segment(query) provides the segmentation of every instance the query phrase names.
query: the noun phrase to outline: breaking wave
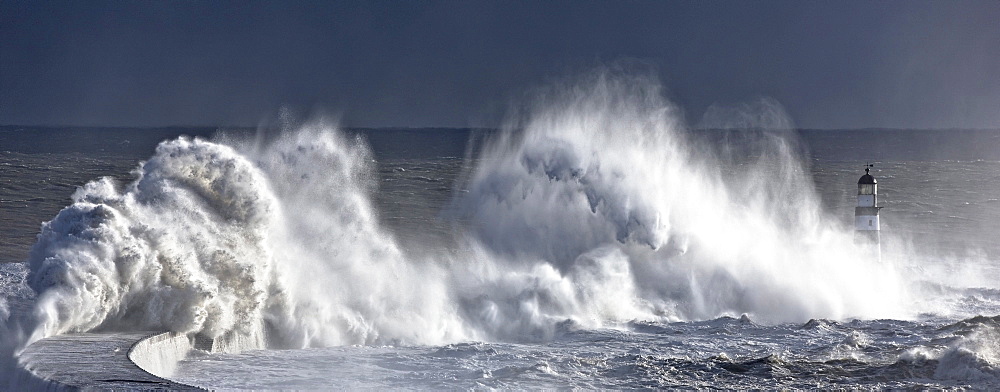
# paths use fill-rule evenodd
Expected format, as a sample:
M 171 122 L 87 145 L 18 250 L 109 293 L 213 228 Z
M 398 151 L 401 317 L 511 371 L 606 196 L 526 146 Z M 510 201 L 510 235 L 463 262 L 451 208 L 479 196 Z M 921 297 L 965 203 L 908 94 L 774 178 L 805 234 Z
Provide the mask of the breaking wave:
M 582 83 L 557 86 L 540 94 L 543 98 L 520 117 L 512 119 L 500 136 L 490 141 L 462 187 L 469 190 L 454 205 L 470 223 L 468 233 L 510 268 L 552 268 L 552 273 L 570 280 L 576 289 L 575 297 L 587 309 L 580 312 L 601 321 L 637 319 L 700 320 L 745 313 L 763 322 L 803 321 L 812 318 L 903 316 L 903 291 L 892 263 L 877 264 L 863 246 L 854 246 L 851 232 L 824 214 L 792 136 L 779 130 L 752 133 L 714 147 L 685 129 L 677 109 L 663 100 L 659 82 L 650 78 L 598 72 Z M 767 100 L 768 113 L 784 112 Z M 770 123 L 755 123 L 755 127 L 771 127 Z
M 331 124 L 320 121 L 285 131 L 273 141 L 179 139 L 162 142 L 154 156 L 135 169 L 136 181 L 121 185 L 106 177 L 83 186 L 73 196 L 74 202 L 45 225 L 30 255 L 28 283 L 38 294 L 32 340 L 60 333 L 97 330 L 165 329 L 235 342 L 233 349 L 256 347 L 310 347 L 348 344 L 403 343 L 434 344 L 464 340 L 533 340 L 550 338 L 562 328 L 611 326 L 635 320 L 701 320 L 743 314 L 767 323 L 825 318 L 906 316 L 905 293 L 891 262 L 874 264 L 863 247 L 854 246 L 851 231 L 825 217 L 793 139 L 780 132 L 760 132 L 721 149 L 687 134 L 679 111 L 663 99 L 657 80 L 603 70 L 584 79 L 551 87 L 482 146 L 447 213 L 455 220 L 457 244 L 419 258 L 401 247 L 390 231 L 380 225 L 372 195 L 378 190 L 372 153 L 363 140 L 349 138 Z
M 915 347 L 907 350 L 900 355 L 900 362 L 912 368 L 929 367 L 928 377 L 940 380 L 984 382 L 996 382 L 1000 377 L 1000 316 L 993 317 L 977 316 L 940 328 L 937 332 L 941 335 L 935 340 L 935 344 Z
M 136 169 L 137 180 L 121 188 L 108 177 L 85 185 L 73 195 L 74 203 L 45 225 L 31 253 L 28 283 L 39 293 L 37 338 L 67 332 L 95 330 L 162 329 L 238 341 L 242 347 L 295 347 L 376 342 L 384 338 L 431 342 L 446 337 L 458 323 L 440 309 L 448 306 L 442 280 L 418 279 L 435 273 L 435 266 L 407 263 L 391 237 L 379 227 L 371 201 L 374 185 L 370 150 L 358 140 L 347 139 L 332 126 L 317 124 L 286 134 L 265 146 L 246 146 L 244 150 L 212 142 L 182 138 L 162 143 L 152 158 Z

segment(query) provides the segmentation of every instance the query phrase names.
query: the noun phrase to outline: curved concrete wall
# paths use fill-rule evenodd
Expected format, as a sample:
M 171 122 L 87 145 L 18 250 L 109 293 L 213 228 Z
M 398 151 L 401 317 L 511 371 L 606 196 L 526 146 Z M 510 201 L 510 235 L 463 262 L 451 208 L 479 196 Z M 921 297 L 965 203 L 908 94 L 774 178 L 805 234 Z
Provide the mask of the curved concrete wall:
M 100 334 L 88 333 L 59 335 L 40 340 L 30 345 L 19 355 L 15 390 L 204 390 L 196 387 L 174 382 L 153 374 L 145 369 L 161 370 L 174 368 L 191 347 L 190 340 L 184 335 L 161 333 L 138 332 L 134 333 L 114 333 Z
M 127 357 L 140 368 L 156 376 L 166 378 L 170 377 L 176 369 L 178 362 L 184 359 L 193 348 L 191 339 L 185 334 L 167 332 L 150 336 L 135 343 L 131 348 Z

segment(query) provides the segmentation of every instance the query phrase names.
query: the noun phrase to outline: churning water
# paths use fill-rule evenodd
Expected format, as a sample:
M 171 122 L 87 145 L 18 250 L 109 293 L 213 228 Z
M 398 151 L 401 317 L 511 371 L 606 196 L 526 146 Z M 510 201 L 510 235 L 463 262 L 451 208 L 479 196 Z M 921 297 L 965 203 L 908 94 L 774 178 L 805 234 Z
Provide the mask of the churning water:
M 891 139 L 899 132 L 828 133 L 758 130 L 792 126 L 773 102 L 712 110 L 701 124 L 739 124 L 744 131 L 688 131 L 677 108 L 662 99 L 659 84 L 649 78 L 596 73 L 584 80 L 546 88 L 495 132 L 474 132 L 466 153 L 454 153 L 454 131 L 344 132 L 331 122 L 312 121 L 254 135 L 232 132 L 209 139 L 176 138 L 165 141 L 129 175 L 118 169 L 121 160 L 97 158 L 91 166 L 72 163 L 75 155 L 6 152 L 4 173 L 15 172 L 6 209 L 72 193 L 72 203 L 43 225 L 33 246 L 20 263 L 3 265 L 5 300 L 0 307 L 7 355 L 26 342 L 67 332 L 161 329 L 206 335 L 228 343 L 231 353 L 197 354 L 182 363 L 171 379 L 212 388 L 451 388 L 818 387 L 997 386 L 1000 369 L 1000 301 L 1000 247 L 994 239 L 1000 216 L 1000 162 L 985 160 L 945 160 L 916 153 Z M 878 262 L 871 245 L 855 243 L 852 225 L 855 184 L 866 158 L 877 160 L 883 215 L 882 261 Z M 40 168 L 70 166 L 109 175 L 67 191 L 65 186 L 36 190 L 22 184 Z M 408 140 L 394 145 L 386 134 Z

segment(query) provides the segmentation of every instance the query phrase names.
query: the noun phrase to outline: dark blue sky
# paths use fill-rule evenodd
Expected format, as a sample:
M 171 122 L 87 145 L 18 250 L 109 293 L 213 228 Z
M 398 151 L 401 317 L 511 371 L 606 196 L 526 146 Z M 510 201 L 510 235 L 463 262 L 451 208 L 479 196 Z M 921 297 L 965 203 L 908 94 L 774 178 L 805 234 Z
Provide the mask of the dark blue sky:
M 0 124 L 51 124 L 141 126 L 178 125 L 255 125 L 287 106 L 305 114 L 316 111 L 339 114 L 348 126 L 486 126 L 510 99 L 549 80 L 622 59 L 635 59 L 653 65 L 666 86 L 668 97 L 682 107 L 690 123 L 697 123 L 709 105 L 730 105 L 769 96 L 784 105 L 798 127 L 814 128 L 896 127 L 901 128 L 1000 128 L 1000 1 L 840 1 L 808 2 L 762 1 L 568 2 L 554 1 L 320 2 L 206 1 L 89 1 L 53 2 L 0 0 Z

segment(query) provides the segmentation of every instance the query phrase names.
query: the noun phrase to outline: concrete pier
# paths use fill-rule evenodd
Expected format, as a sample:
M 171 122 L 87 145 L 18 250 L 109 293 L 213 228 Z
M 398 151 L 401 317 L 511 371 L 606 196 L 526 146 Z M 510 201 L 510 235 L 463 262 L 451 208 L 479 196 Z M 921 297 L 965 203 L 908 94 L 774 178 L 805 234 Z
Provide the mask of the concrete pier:
M 191 349 L 190 341 L 186 336 L 159 332 L 136 332 L 132 333 L 88 333 L 59 335 L 40 340 L 28 346 L 19 357 L 18 386 L 28 390 L 144 390 L 198 391 L 204 389 L 171 381 L 150 373 L 144 367 L 154 372 L 172 371 L 172 367 Z

